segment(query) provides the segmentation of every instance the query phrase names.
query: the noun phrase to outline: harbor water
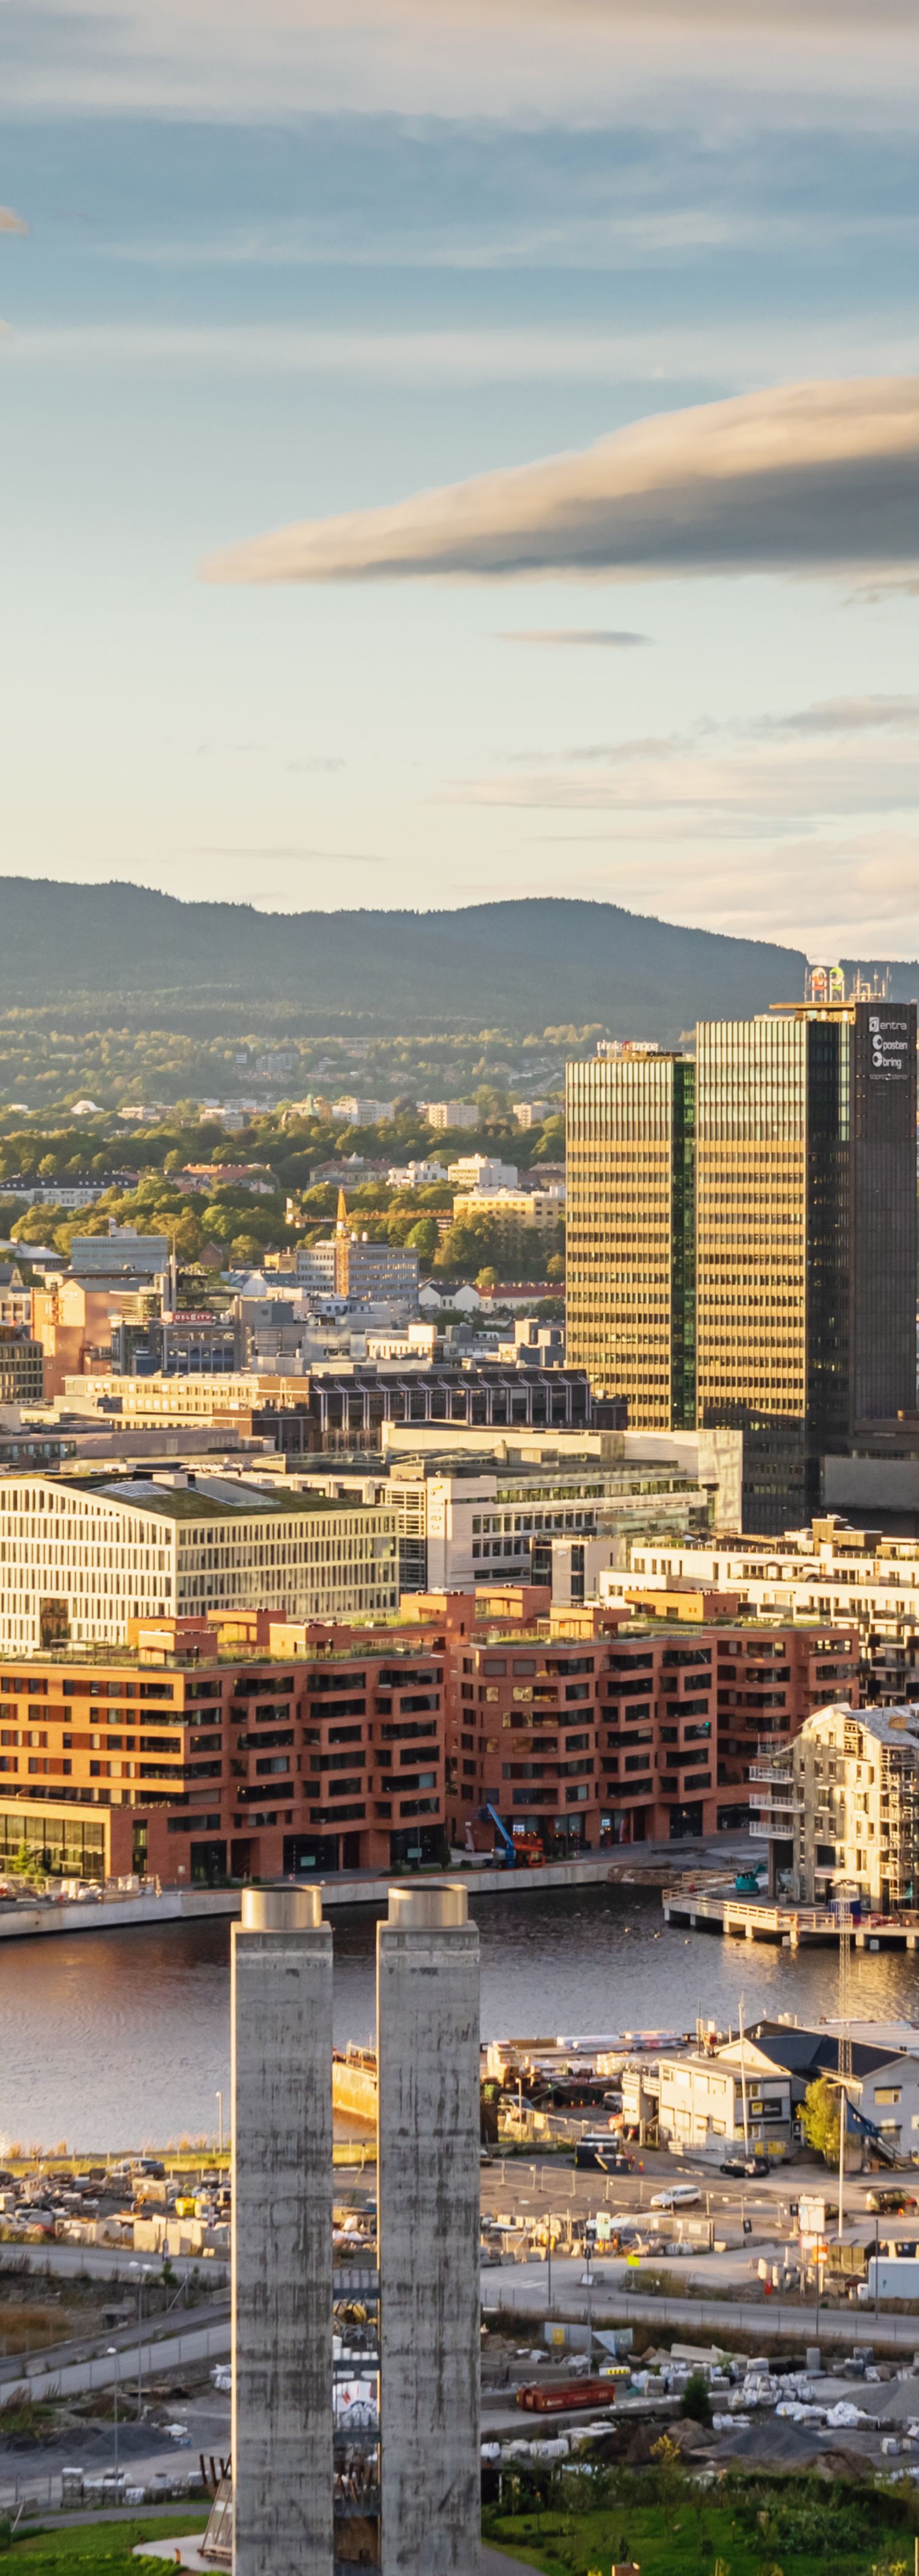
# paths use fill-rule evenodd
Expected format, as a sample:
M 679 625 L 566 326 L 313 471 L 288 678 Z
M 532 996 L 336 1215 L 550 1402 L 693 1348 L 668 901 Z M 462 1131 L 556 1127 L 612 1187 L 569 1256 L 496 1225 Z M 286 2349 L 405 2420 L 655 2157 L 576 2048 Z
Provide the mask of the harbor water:
M 108 2151 L 217 2137 L 217 2091 L 229 2105 L 229 1919 L 18 1942 L 0 1952 L 0 2152 L 13 2143 Z M 745 2018 L 784 2012 L 808 2021 L 836 2012 L 836 1950 L 790 1951 L 664 1926 L 659 1895 L 653 1888 L 595 1888 L 475 1896 L 473 1908 L 482 1941 L 482 2037 L 576 2035 L 621 2030 L 692 2029 L 698 2013 L 735 2023 L 741 1994 Z M 363 1909 L 334 1917 L 337 2042 L 373 2038 L 376 1916 Z M 919 1980 L 916 1955 L 856 1953 L 852 1959 L 853 2016 L 919 2018 Z

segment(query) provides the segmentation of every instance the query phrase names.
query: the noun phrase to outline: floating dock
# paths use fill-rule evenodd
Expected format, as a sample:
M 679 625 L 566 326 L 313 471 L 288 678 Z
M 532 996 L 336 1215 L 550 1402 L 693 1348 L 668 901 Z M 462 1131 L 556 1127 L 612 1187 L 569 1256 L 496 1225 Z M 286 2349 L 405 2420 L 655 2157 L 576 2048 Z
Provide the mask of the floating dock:
M 725 1893 L 684 1888 L 665 1891 L 662 1899 L 665 1923 L 749 1941 L 761 1940 L 795 1949 L 804 1946 L 838 1944 L 840 1925 L 834 1909 L 764 1902 Z M 857 1950 L 916 1950 L 919 1945 L 919 1913 L 872 1918 L 849 1925 L 852 1943 Z

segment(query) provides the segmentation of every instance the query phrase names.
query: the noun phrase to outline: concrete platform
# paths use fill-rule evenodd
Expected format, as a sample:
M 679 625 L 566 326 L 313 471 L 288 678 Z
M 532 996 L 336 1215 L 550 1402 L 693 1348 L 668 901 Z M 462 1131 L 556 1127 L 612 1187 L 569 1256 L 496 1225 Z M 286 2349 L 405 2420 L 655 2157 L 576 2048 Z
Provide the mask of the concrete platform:
M 158 2559 L 168 2566 L 179 2567 L 200 2576 L 200 2572 L 214 2576 L 218 2562 L 203 2557 L 200 2546 L 200 2531 L 184 2540 L 173 2535 L 161 2541 L 146 2540 L 132 2551 L 132 2556 L 145 2560 Z

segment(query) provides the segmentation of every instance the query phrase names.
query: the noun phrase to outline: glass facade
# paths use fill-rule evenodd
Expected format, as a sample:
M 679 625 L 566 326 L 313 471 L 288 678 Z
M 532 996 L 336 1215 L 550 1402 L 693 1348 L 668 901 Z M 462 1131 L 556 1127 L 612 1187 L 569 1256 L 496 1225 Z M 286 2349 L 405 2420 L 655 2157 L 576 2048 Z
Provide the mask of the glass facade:
M 639 1428 L 736 1427 L 744 1432 L 744 1527 L 769 1533 L 798 1525 L 819 1507 L 820 1456 L 847 1449 L 857 1422 L 889 1418 L 916 1405 L 916 1005 L 861 1002 L 699 1024 L 695 1064 L 674 1055 L 611 1052 L 568 1068 L 568 1357 L 603 1391 L 627 1396 L 630 1426 Z
M 845 1369 L 834 1331 L 834 1318 L 847 1327 L 844 1207 L 840 1192 L 840 1151 L 847 1123 L 848 1026 L 791 1016 L 700 1025 L 698 1037 L 697 1239 L 698 1315 L 697 1403 L 700 1425 L 731 1424 L 744 1430 L 746 1526 L 768 1531 L 803 1519 L 817 1495 L 808 1493 L 807 1459 L 815 1390 L 809 1312 L 814 1290 L 823 1330 L 815 1335 L 816 1366 L 831 1387 L 836 1366 Z M 816 1237 L 810 1221 L 820 1203 Z
M 691 1427 L 695 1419 L 694 1354 L 694 1067 L 673 1054 L 598 1055 L 567 1067 L 567 1351 L 569 1366 L 587 1369 L 596 1391 L 626 1396 L 630 1426 L 641 1428 Z

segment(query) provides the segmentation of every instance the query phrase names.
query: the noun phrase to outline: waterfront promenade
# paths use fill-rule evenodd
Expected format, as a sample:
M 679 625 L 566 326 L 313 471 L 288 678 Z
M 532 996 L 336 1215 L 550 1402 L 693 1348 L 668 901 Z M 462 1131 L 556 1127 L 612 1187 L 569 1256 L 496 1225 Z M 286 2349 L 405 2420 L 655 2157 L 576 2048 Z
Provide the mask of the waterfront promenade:
M 517 1897 L 605 1884 L 671 1886 L 685 1875 L 731 1873 L 749 1867 L 752 1848 L 745 1834 L 705 1840 L 622 1846 L 563 1861 L 552 1861 L 537 1869 L 465 1868 L 462 1861 L 443 1873 L 424 1873 L 423 1884 L 434 1887 L 462 1875 L 471 1897 L 512 1893 Z M 242 1890 L 238 1887 L 174 1887 L 130 1893 L 107 1889 L 97 1900 L 24 1899 L 0 1914 L 0 1941 L 164 1925 L 240 1914 Z M 363 1906 L 387 1907 L 390 1884 L 405 1884 L 405 1878 L 357 1871 L 322 1879 L 324 1912 Z

